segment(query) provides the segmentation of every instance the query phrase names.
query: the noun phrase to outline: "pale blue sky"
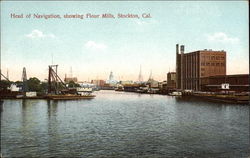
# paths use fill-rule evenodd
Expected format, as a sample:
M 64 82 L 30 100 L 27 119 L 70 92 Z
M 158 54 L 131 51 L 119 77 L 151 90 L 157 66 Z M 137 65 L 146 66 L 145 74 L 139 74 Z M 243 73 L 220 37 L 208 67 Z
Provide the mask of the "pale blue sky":
M 141 1 L 133 2 L 129 1 L 123 2 L 119 1 L 111 2 L 98 1 L 88 2 L 71 1 L 55 2 L 20 2 L 16 1 L 12 2 L 1 2 L 1 36 L 2 70 L 4 74 L 9 68 L 9 75 L 11 80 L 21 80 L 22 68 L 26 67 L 28 77 L 37 76 L 42 80 L 47 77 L 47 66 L 52 63 L 52 53 L 53 55 L 53 64 L 59 64 L 59 75 L 63 78 L 65 73 L 69 74 L 71 66 L 72 67 L 74 76 L 78 77 L 81 81 L 95 79 L 107 79 L 110 71 L 113 71 L 115 78 L 123 80 L 137 80 L 141 64 L 144 79 L 148 79 L 151 69 L 156 80 L 166 80 L 166 72 L 175 70 L 175 43 L 184 44 L 186 52 L 204 49 L 223 50 L 227 51 L 227 74 L 233 74 L 248 73 L 249 57 L 248 25 L 249 21 L 248 12 L 248 1 L 242 1 L 228 2 L 224 1 L 174 2 L 169 1 L 165 2 L 161 1 L 155 2 Z M 153 18 L 127 19 L 64 19 L 63 17 L 60 19 L 10 19 L 10 13 L 22 14 L 26 15 L 30 13 L 47 14 L 59 14 L 62 16 L 65 14 L 85 14 L 89 13 L 96 14 L 111 13 L 116 16 L 118 13 L 127 14 L 137 14 L 150 13 Z

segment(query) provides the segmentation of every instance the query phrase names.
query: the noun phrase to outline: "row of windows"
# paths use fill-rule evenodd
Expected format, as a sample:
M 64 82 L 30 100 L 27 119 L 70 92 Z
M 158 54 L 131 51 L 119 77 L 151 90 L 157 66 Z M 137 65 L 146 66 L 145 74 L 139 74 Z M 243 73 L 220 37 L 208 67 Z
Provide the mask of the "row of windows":
M 225 66 L 225 63 L 213 63 L 205 62 L 207 63 L 203 62 L 202 61 L 201 66 Z
M 221 71 L 223 71 L 223 69 L 214 69 L 214 72 Z M 204 72 L 206 69 L 205 68 L 201 68 L 201 72 Z
M 221 70 L 216 70 L 212 73 L 213 75 L 217 74 L 221 74 L 225 71 Z M 205 72 L 206 73 L 208 72 L 202 71 L 201 72 L 201 76 L 205 76 Z M 211 76 L 211 71 L 210 73 L 207 74 L 210 74 Z
M 206 59 L 211 60 L 209 59 L 214 60 L 224 60 L 226 58 L 223 56 L 202 56 L 203 61 L 204 60 Z

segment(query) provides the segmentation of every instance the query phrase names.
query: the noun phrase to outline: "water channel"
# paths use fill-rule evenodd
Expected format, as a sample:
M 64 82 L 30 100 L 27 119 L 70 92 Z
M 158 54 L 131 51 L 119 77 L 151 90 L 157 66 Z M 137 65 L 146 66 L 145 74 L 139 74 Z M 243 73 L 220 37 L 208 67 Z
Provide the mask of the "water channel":
M 228 104 L 208 102 L 202 100 L 190 99 L 160 95 L 139 94 L 135 93 L 108 91 L 99 91 L 95 92 L 96 98 L 89 100 L 61 101 L 33 100 L 4 100 L 1 116 L 1 152 L 3 157 L 246 157 L 250 155 L 249 146 L 249 112 L 250 106 L 246 105 Z

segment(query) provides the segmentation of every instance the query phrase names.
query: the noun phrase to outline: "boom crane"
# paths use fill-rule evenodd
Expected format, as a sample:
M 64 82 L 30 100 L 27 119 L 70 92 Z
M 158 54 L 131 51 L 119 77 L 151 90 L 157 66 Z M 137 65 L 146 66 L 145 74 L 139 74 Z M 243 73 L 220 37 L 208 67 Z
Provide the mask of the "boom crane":
M 57 69 L 58 65 L 49 65 L 49 69 L 48 82 L 48 93 L 52 93 L 59 94 L 59 88 L 60 90 L 59 84 L 61 83 L 62 86 L 66 89 L 67 89 L 67 86 L 66 85 L 61 79 L 58 75 L 57 73 Z

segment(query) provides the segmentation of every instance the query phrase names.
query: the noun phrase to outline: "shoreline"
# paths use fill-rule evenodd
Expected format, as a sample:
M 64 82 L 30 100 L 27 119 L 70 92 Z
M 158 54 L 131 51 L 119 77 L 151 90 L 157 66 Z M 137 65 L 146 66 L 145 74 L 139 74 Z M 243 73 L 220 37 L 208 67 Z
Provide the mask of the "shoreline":
M 244 96 L 239 95 L 235 95 L 233 96 L 228 94 L 218 95 L 207 95 L 197 94 L 191 93 L 193 94 L 179 96 L 171 96 L 173 97 L 177 97 L 185 99 L 186 98 L 199 98 L 199 99 L 213 102 L 224 103 L 237 104 L 241 104 L 250 105 L 250 96 L 248 95 L 242 95 Z M 22 99 L 22 100 L 29 99 L 35 99 L 54 100 L 75 100 L 88 99 L 92 99 L 96 97 L 97 96 L 63 96 L 57 95 L 49 96 L 46 95 L 42 96 L 25 97 L 9 96 L 0 96 L 0 99 L 13 99 L 17 100 Z M 158 95 L 163 95 L 170 96 L 172 95 L 160 93 L 141 93 L 134 91 L 116 91 L 119 92 L 130 92 L 140 94 L 148 94 L 153 95 L 157 94 Z

